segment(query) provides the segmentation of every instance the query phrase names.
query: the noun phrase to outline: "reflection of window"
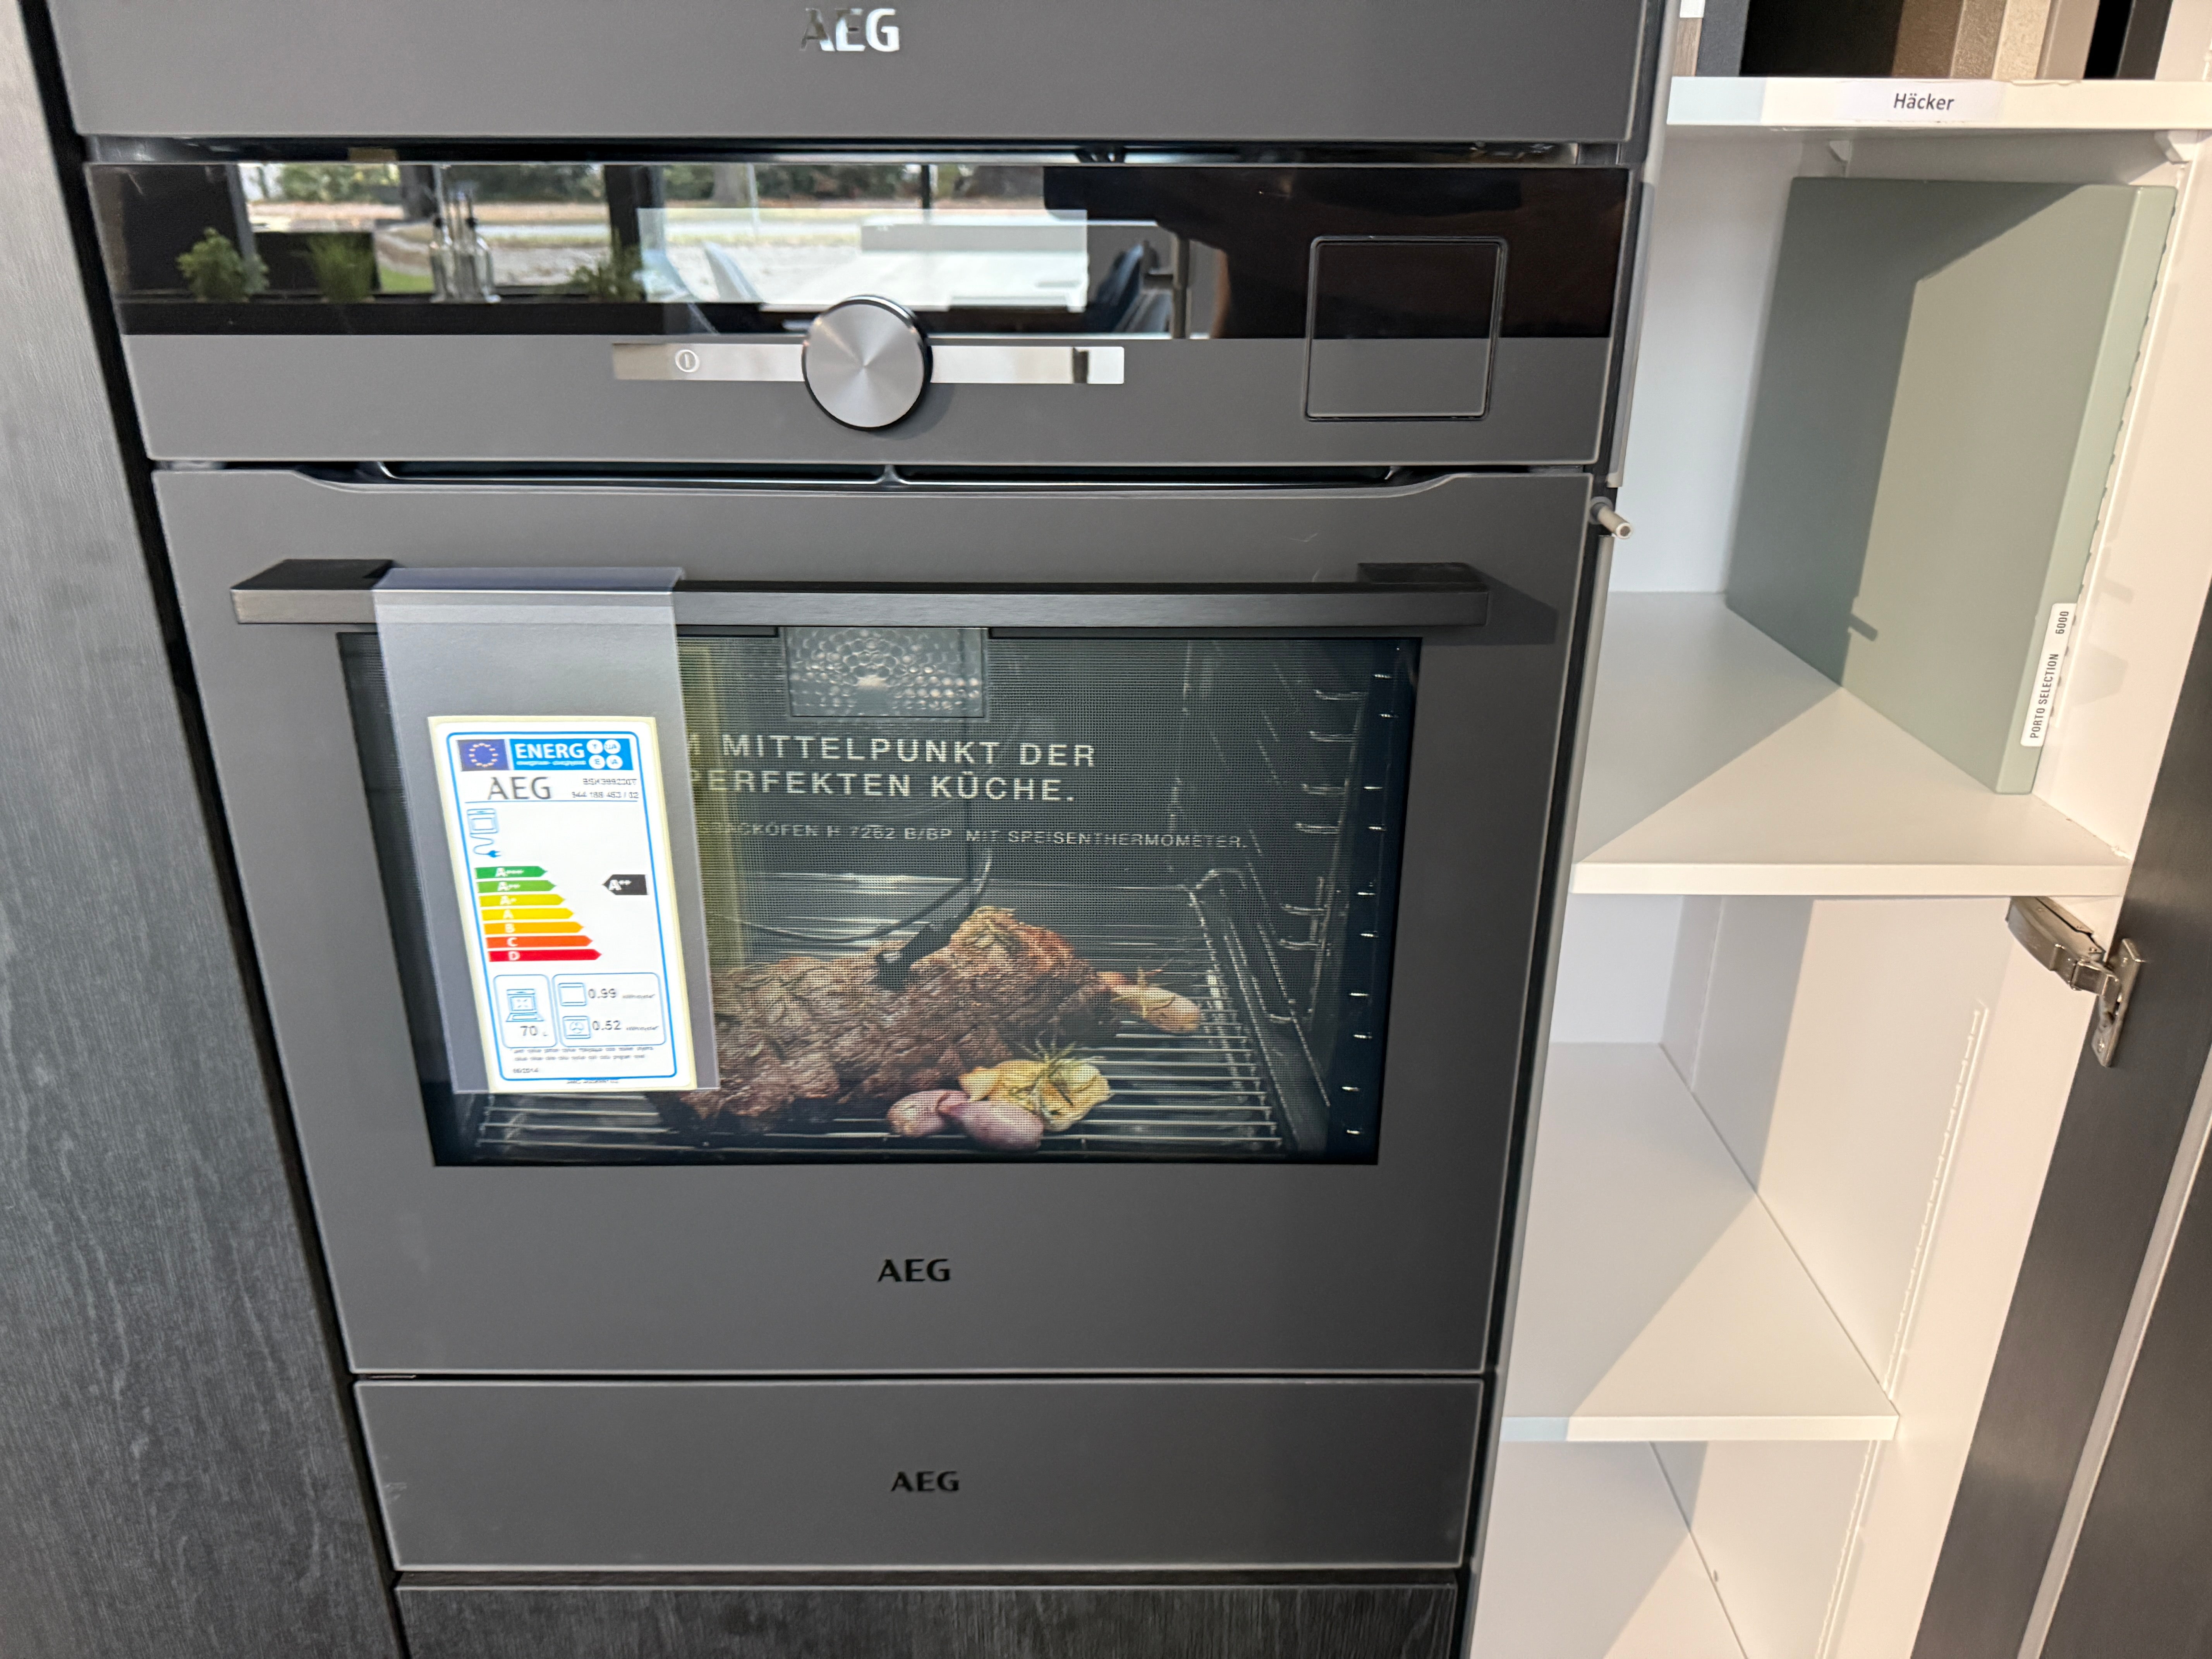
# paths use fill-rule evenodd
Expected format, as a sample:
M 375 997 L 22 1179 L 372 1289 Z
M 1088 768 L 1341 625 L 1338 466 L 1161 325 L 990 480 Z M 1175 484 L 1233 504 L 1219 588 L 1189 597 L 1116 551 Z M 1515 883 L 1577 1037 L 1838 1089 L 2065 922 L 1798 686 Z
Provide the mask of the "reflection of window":
M 251 303 L 256 331 L 556 332 L 578 325 L 574 312 L 459 303 L 431 313 L 410 302 L 511 297 L 653 304 L 607 322 L 611 332 L 785 332 L 836 301 L 872 293 L 906 304 L 932 331 L 986 334 L 1122 333 L 1297 340 L 1307 332 L 1309 254 L 1316 239 L 1477 240 L 1510 247 L 1495 330 L 1499 337 L 1601 337 L 1610 330 L 1626 175 L 1620 169 L 1472 165 L 1416 167 L 1140 165 L 1006 166 L 916 160 L 871 161 L 100 163 L 88 169 L 105 261 L 129 332 L 212 331 L 242 325 L 225 307 Z M 1395 274 L 1370 288 L 1385 313 L 1342 325 L 1353 338 L 1480 337 L 1421 294 L 1394 292 Z M 438 283 L 439 213 L 465 197 L 490 283 Z M 347 301 L 343 319 L 312 302 Z M 178 263 L 206 243 L 188 277 Z M 1480 288 L 1447 271 L 1445 287 Z

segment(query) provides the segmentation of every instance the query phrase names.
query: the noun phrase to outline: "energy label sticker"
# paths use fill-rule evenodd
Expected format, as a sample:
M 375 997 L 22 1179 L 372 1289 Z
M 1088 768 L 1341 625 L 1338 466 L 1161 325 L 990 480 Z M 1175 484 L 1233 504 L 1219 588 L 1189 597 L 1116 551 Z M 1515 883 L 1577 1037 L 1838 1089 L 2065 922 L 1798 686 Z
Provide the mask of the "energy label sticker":
M 489 1087 L 493 1092 L 612 1092 L 633 1089 L 690 1090 L 696 1081 L 661 771 L 653 719 L 452 717 L 429 720 Z

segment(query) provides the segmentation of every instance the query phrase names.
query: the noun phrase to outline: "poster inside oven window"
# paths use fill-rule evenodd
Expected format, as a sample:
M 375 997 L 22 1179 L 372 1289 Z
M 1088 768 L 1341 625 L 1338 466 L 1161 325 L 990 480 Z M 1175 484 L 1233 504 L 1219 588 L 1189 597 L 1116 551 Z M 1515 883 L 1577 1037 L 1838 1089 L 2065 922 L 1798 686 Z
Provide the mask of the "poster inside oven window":
M 1392 940 L 1419 646 L 1409 638 L 1024 635 L 959 628 L 793 628 L 679 635 L 688 759 L 702 872 L 720 1082 L 709 1090 L 639 1079 L 582 1091 L 435 1098 L 440 1157 L 449 1161 L 1213 1160 L 1372 1162 L 1378 1152 Z M 501 852 L 469 870 L 545 864 Z

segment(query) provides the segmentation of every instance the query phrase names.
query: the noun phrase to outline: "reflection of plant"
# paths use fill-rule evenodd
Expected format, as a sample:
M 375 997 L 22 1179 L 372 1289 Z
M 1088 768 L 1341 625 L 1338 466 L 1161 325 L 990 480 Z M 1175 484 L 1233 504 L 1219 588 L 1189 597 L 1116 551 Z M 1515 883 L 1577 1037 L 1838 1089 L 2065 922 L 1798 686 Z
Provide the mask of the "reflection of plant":
M 472 185 L 477 202 L 597 202 L 605 199 L 601 168 L 593 163 L 472 163 L 447 166 L 443 173 L 447 179 Z
M 394 201 L 398 196 L 398 169 L 392 164 L 368 164 L 295 162 L 280 165 L 276 170 L 276 190 L 281 199 L 296 203 L 325 204 Z
M 234 242 L 210 227 L 191 250 L 177 258 L 178 267 L 196 301 L 213 302 L 240 302 L 266 287 L 266 269 L 258 256 L 241 256 Z
M 569 291 L 595 301 L 635 302 L 645 300 L 641 258 L 636 250 L 617 243 L 595 264 L 577 267 L 569 279 Z
M 667 163 L 661 167 L 660 173 L 663 191 L 667 200 L 710 200 L 714 195 L 715 169 L 711 163 Z
M 919 169 L 896 164 L 772 164 L 760 166 L 756 175 L 762 199 L 888 201 L 919 198 Z
M 306 247 L 317 289 L 323 301 L 335 304 L 355 304 L 368 301 L 376 286 L 376 261 L 373 246 L 365 236 L 343 233 L 310 236 Z

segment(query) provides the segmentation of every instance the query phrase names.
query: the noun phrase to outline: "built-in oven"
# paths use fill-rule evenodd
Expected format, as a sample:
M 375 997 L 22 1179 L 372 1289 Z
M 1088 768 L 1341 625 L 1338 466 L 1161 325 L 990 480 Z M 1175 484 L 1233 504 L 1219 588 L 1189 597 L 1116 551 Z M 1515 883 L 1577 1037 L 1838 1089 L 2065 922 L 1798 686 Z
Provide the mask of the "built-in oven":
M 1518 1118 L 1589 485 L 1578 473 L 1311 488 L 809 488 L 368 479 L 281 470 L 171 471 L 157 483 L 350 1362 L 360 1373 L 419 1379 L 363 1392 L 372 1449 L 411 1472 L 389 1502 L 404 1564 L 471 1565 L 421 1546 L 407 1518 L 474 1465 L 417 1433 L 424 1413 L 483 1411 L 488 1377 L 1085 1377 L 1066 1397 L 1079 1425 L 1109 1376 L 1218 1378 L 1195 1399 L 1293 1400 L 1431 1437 L 1379 1457 L 1363 1431 L 1299 1429 L 1300 1459 L 1341 1460 L 1382 1490 L 1328 1515 L 1424 1514 L 1432 1562 L 1458 1548 Z M 695 850 L 709 1079 L 536 1091 L 503 1059 L 572 1058 L 558 1024 L 592 1018 L 596 945 L 641 902 L 608 869 L 532 851 L 515 820 L 550 769 L 514 747 L 453 775 L 459 837 L 488 815 L 465 864 L 410 832 L 404 744 L 428 775 L 436 721 L 589 723 L 641 713 L 599 653 L 547 638 L 505 647 L 526 666 L 395 700 L 377 605 L 396 580 L 459 569 L 439 597 L 530 602 L 546 569 L 586 568 L 613 548 L 682 562 L 664 646 L 681 706 L 660 728 L 664 778 Z M 477 1022 L 441 1007 L 436 931 L 465 922 L 492 1036 L 458 1087 L 447 1036 Z M 661 1431 L 659 1382 L 556 1397 L 627 1443 Z M 941 1414 L 920 1385 L 850 1395 L 856 1411 Z M 935 1532 L 891 1565 L 974 1559 Z M 607 1508 L 514 1499 L 569 1528 Z M 605 1565 L 581 1544 L 507 1565 Z
M 1627 113 L 1638 44 L 1603 111 L 1486 144 L 1135 151 L 1121 145 L 853 150 L 292 146 L 116 140 L 96 147 L 88 191 L 311 1200 L 394 1560 L 404 1573 L 1382 1572 L 1431 1589 L 1466 1566 L 1551 924 L 1577 667 L 1601 556 L 1592 490 L 1611 432 L 1637 183 Z M 1425 1601 L 1389 1639 L 1426 1653 L 1449 1632 Z

